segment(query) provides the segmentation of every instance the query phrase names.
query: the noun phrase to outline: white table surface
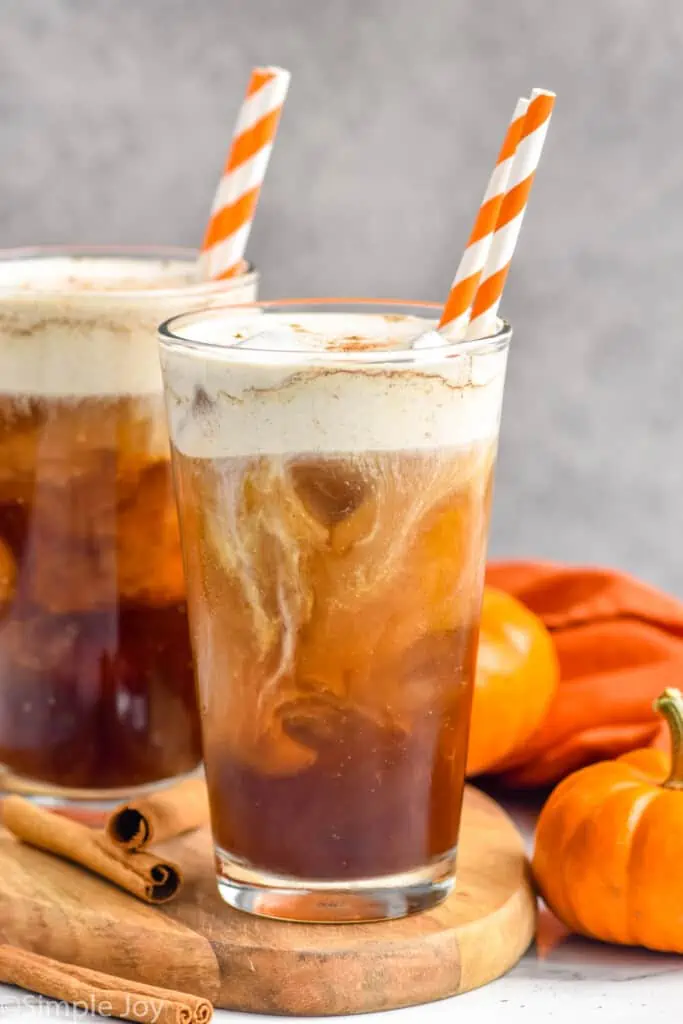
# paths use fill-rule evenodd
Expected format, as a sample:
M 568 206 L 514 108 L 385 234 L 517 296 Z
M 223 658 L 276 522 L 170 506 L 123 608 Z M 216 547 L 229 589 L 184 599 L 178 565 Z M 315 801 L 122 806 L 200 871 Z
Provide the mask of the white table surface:
M 569 936 L 563 937 L 541 958 L 533 946 L 519 964 L 504 977 L 478 990 L 435 1003 L 384 1013 L 365 1014 L 361 1017 L 313 1018 L 287 1018 L 310 1022 L 351 1021 L 381 1024 L 438 1024 L 455 1021 L 499 1020 L 505 1024 L 536 1024 L 545 1020 L 557 1024 L 587 1024 L 594 1021 L 622 1024 L 637 1022 L 672 1024 L 680 1019 L 683 1005 L 683 958 L 600 944 Z M 4 1024 L 26 1024 L 30 1021 L 65 1021 L 102 1022 L 103 1018 L 43 999 L 33 994 L 0 985 L 0 1021 Z M 285 1018 L 216 1010 L 215 1024 L 254 1024 L 281 1021 Z M 508 807 L 530 840 L 534 813 L 520 804 Z

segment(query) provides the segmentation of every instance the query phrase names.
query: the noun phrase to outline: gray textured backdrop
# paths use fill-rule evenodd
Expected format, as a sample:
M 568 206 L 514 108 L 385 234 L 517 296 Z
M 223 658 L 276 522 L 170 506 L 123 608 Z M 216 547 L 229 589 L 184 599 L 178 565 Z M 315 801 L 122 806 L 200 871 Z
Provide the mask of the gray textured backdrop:
M 504 420 L 493 536 L 493 553 L 615 563 L 683 594 L 681 526 L 683 499 L 683 341 L 679 319 L 683 297 L 683 130 L 683 3 L 669 0 L 228 0 L 0 0 L 0 245 L 40 242 L 198 242 L 251 64 L 276 62 L 293 70 L 293 85 L 249 253 L 263 270 L 263 295 L 345 293 L 441 299 L 445 294 L 514 99 L 535 85 L 558 92 L 557 110 L 502 309 L 516 327 Z

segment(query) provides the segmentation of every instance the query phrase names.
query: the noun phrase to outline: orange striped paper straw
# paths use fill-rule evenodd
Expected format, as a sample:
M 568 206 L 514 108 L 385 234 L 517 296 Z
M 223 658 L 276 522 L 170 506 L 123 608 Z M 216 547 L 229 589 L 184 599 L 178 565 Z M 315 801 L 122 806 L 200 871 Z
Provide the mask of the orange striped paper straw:
M 481 204 L 465 250 L 452 283 L 438 328 L 448 327 L 449 338 L 455 339 L 464 336 L 470 317 L 470 312 L 486 262 L 510 176 L 513 160 L 522 131 L 529 103 L 525 98 L 520 98 L 517 103 Z
M 256 208 L 272 149 L 291 76 L 289 72 L 277 67 L 255 67 L 252 72 L 246 95 L 237 120 L 229 153 L 213 204 L 202 247 L 200 260 L 204 278 L 215 280 L 232 276 L 240 271 Z
M 470 323 L 466 333 L 468 339 L 484 337 L 495 330 L 496 319 L 505 284 L 527 206 L 529 196 L 543 148 L 555 100 L 555 94 L 544 90 L 536 89 L 531 93 L 531 99 L 513 162 L 506 194 L 500 208 L 498 220 L 486 263 L 471 311 Z

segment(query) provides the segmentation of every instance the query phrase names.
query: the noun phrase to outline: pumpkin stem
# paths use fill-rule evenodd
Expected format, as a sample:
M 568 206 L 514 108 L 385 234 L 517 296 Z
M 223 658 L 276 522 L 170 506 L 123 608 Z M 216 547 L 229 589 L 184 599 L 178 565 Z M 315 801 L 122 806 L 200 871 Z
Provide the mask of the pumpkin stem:
M 673 688 L 667 688 L 654 702 L 653 707 L 666 721 L 669 728 L 671 743 L 671 767 L 669 776 L 663 785 L 667 788 L 676 789 L 683 789 L 683 696 L 680 690 Z

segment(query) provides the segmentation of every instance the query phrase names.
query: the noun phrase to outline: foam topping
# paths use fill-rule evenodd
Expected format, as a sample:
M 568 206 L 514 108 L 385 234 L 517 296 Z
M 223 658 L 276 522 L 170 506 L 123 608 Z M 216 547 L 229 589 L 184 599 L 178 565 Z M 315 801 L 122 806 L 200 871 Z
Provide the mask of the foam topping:
M 234 313 L 194 320 L 180 328 L 189 345 L 162 344 L 162 364 L 168 389 L 168 406 L 172 440 L 182 453 L 200 458 L 272 454 L 371 451 L 465 445 L 497 435 L 506 358 L 506 351 L 494 347 L 477 353 L 448 344 L 418 349 L 414 342 L 435 331 L 436 321 L 416 316 L 390 317 L 368 313 Z
M 195 260 L 158 260 L 149 258 L 59 257 L 0 260 L 0 392 L 11 394 L 67 398 L 160 393 L 162 387 L 156 329 L 161 321 L 207 301 L 201 289 L 192 290 L 198 272 Z M 225 292 L 217 290 L 212 297 L 218 302 L 249 302 L 255 299 L 255 278 L 235 277 Z
M 34 258 L 0 260 L 0 295 L 6 289 L 35 292 L 73 291 L 84 292 L 107 292 L 135 290 L 154 290 L 179 287 L 200 282 L 197 261 L 171 259 L 87 257 L 39 256 Z

